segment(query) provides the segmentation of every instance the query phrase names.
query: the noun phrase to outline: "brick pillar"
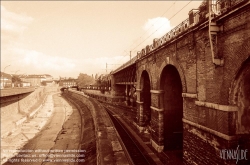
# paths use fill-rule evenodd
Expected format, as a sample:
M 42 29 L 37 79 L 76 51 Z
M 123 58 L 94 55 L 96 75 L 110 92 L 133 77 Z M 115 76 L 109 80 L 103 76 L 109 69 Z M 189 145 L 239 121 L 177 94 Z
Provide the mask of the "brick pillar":
M 136 119 L 137 118 L 136 122 L 138 130 L 141 132 L 144 130 L 145 124 L 144 114 L 143 107 L 143 103 L 141 98 L 142 90 L 143 89 L 136 89 L 137 95 L 137 102 L 136 100 L 137 106 L 137 115 Z
M 150 90 L 151 94 L 151 123 L 151 144 L 158 152 L 162 152 L 164 147 L 164 110 L 163 97 L 164 91 L 162 90 Z
M 111 90 L 110 92 L 112 97 L 120 96 L 124 97 L 124 98 L 116 99 L 112 99 L 112 102 L 123 101 L 125 100 L 125 93 L 126 88 L 125 86 L 121 86 L 120 84 L 120 86 L 116 85 L 116 80 L 114 76 L 115 75 L 111 75 Z
M 130 104 L 129 91 L 130 93 L 130 87 L 127 83 L 126 85 L 125 94 L 126 105 L 129 106 Z

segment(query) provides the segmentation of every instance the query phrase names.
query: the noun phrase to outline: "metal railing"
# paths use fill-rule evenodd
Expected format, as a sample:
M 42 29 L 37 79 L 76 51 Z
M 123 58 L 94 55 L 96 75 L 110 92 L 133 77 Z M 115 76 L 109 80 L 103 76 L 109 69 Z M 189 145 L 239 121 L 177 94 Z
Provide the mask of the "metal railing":
M 122 65 L 112 72 L 115 73 L 131 65 L 135 63 L 138 58 L 136 55 L 134 58 L 133 56 L 133 58 Z
M 194 26 L 202 23 L 208 20 L 207 13 L 208 15 L 208 11 L 206 6 L 200 6 L 200 9 L 191 10 L 192 12 L 193 13 L 189 13 L 189 18 L 186 19 L 159 39 L 155 39 L 153 40 L 153 44 L 149 45 L 148 45 L 140 51 L 138 51 L 136 56 L 112 72 L 115 73 L 131 65 L 144 56 L 155 50 L 161 46 L 169 42 L 189 29 Z M 215 16 L 214 17 L 218 16 L 231 10 L 235 7 L 250 1 L 250 0 L 212 0 L 212 11 Z
M 212 3 L 212 10 L 214 14 L 219 15 L 220 15 L 227 12 L 228 11 L 229 11 L 233 8 L 237 6 L 246 2 L 249 2 L 249 0 L 213 0 Z

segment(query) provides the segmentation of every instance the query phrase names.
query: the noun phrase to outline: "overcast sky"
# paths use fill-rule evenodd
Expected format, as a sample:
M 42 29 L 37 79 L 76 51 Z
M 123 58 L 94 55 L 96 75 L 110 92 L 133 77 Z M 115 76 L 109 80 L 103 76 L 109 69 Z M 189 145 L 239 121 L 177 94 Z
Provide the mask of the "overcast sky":
M 108 72 L 118 67 L 129 59 L 129 52 L 132 51 L 132 57 L 139 51 L 147 45 L 152 44 L 153 38 L 159 38 L 188 17 L 188 12 L 192 9 L 198 8 L 201 1 L 195 1 L 193 2 L 185 1 L 84 1 L 6 1 L 1 1 L 1 70 L 7 73 L 28 74 L 50 74 L 55 77 L 77 77 L 79 73 L 94 74 L 106 73 L 106 62 L 108 65 Z M 186 4 L 187 6 L 181 10 Z

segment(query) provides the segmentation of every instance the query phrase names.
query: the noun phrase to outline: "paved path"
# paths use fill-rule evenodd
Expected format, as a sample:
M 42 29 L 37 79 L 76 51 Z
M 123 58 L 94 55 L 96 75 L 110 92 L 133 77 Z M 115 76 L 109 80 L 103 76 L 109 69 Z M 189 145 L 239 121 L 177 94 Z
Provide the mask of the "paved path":
M 77 119 L 78 113 L 77 109 L 73 114 L 73 109 L 59 94 L 49 94 L 45 102 L 45 103 L 37 114 L 34 118 L 25 123 L 19 128 L 11 135 L 2 140 L 1 153 L 1 163 L 5 165 L 12 164 L 27 164 L 23 161 L 28 161 L 31 165 L 42 164 L 48 164 L 48 162 L 52 156 L 52 154 L 61 154 L 53 151 L 68 150 L 69 147 L 74 148 L 78 148 L 79 140 L 79 134 L 80 126 L 76 123 L 80 121 Z M 70 135 L 67 139 L 63 136 L 67 131 Z M 14 152 L 11 150 L 22 150 L 25 152 Z M 62 124 L 67 123 L 71 123 L 65 126 Z M 63 164 L 61 161 L 59 164 Z M 71 120 L 72 122 L 67 122 Z M 62 142 L 61 140 L 65 138 Z M 74 120 L 72 120 L 73 116 Z M 75 142 L 72 140 L 76 140 Z M 12 156 L 16 155 L 16 157 Z

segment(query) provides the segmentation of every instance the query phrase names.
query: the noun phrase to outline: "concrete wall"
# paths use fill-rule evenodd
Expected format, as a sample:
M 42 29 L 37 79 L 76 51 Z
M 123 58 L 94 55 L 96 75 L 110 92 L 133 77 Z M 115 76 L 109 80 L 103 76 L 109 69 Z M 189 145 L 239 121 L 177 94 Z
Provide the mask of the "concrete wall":
M 39 102 L 42 103 L 43 99 L 48 92 L 55 92 L 59 90 L 55 87 L 39 87 L 33 92 L 29 94 L 28 94 L 24 97 L 20 97 L 19 101 L 16 101 L 6 106 L 2 107 L 1 108 L 1 120 L 7 119 L 8 118 L 14 115 L 19 114 L 26 115 L 33 111 L 35 107 L 36 106 L 38 107 L 39 105 L 35 105 Z M 15 95 L 12 97 L 16 97 Z M 11 99 L 11 96 L 9 96 L 10 98 Z
M 32 106 L 40 99 L 44 96 L 45 92 L 44 93 L 45 89 L 43 88 L 37 88 L 35 91 L 27 95 L 24 98 L 20 96 L 20 100 L 8 105 L 4 107 L 1 107 L 1 118 L 6 118 L 11 115 L 16 114 L 19 112 L 24 114 L 29 112 L 30 111 Z M 12 97 L 16 97 L 15 95 Z M 11 98 L 9 95 L 10 99 L 12 99 Z

